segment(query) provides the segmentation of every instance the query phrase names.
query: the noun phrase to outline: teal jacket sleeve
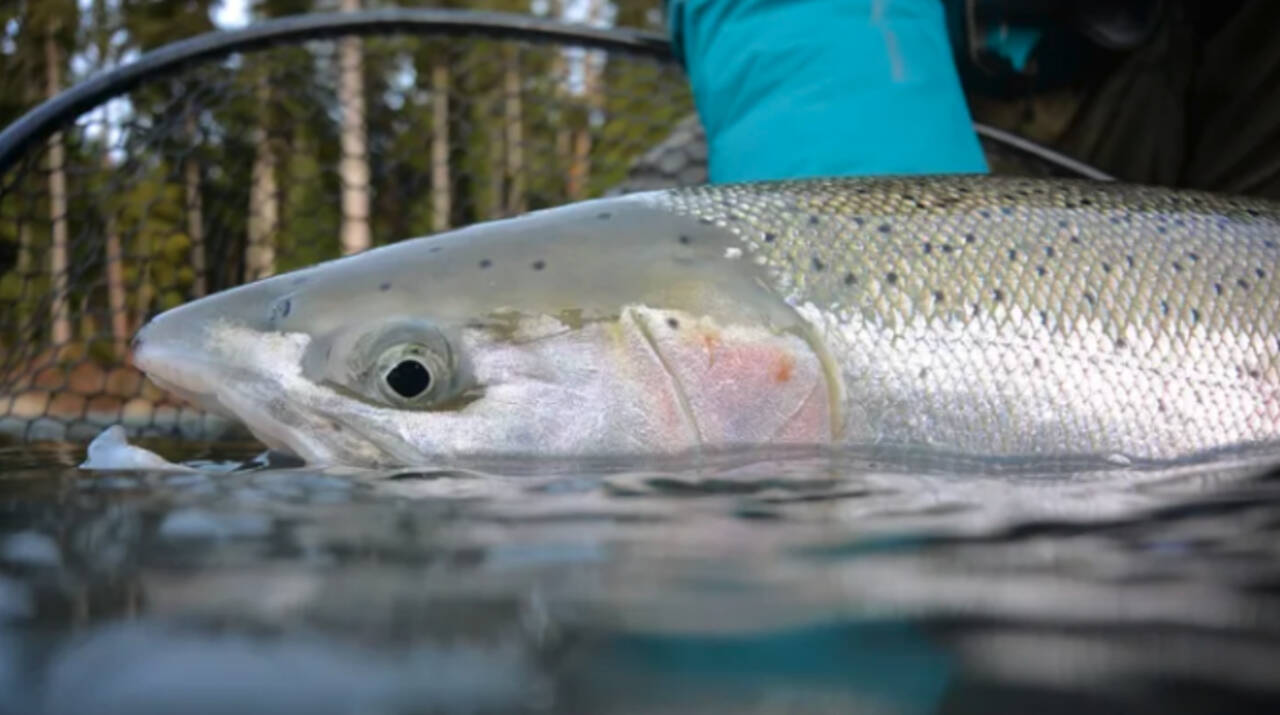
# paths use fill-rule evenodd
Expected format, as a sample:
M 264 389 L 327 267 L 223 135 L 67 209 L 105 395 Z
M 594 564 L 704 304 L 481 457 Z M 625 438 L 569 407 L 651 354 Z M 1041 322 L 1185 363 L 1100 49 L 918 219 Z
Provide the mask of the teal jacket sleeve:
M 674 50 L 685 66 L 708 139 L 710 180 L 714 182 L 847 175 L 985 172 L 986 168 L 955 68 L 941 0 L 668 0 L 667 11 Z

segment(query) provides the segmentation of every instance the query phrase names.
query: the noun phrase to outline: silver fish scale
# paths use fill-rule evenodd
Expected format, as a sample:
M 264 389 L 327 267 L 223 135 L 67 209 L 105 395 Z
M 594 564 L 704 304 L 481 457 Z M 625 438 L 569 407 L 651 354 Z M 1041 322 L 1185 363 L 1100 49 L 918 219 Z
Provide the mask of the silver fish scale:
M 1122 185 L 986 177 L 815 180 L 681 189 L 657 194 L 653 200 L 671 211 L 714 223 L 736 235 L 745 247 L 741 258 L 762 265 L 780 295 L 816 327 L 843 376 L 845 438 L 850 441 L 927 443 L 956 449 L 1005 454 L 1120 453 L 1139 458 L 1169 458 L 1200 450 L 1280 438 L 1280 375 L 1277 363 L 1280 317 L 1275 276 L 1280 269 L 1280 208 L 1266 201 Z

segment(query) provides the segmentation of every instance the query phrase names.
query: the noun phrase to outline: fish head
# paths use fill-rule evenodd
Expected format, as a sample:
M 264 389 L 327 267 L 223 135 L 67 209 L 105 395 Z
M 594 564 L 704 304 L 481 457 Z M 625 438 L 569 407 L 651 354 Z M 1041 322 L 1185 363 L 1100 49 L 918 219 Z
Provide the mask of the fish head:
M 663 210 L 640 197 L 589 202 L 390 245 L 225 291 L 167 311 L 148 323 L 135 340 L 135 361 L 155 383 L 215 412 L 239 419 L 265 444 L 317 463 L 368 465 L 413 464 L 444 455 L 604 455 L 678 452 L 709 445 L 769 442 L 825 442 L 831 434 L 830 389 L 823 361 L 798 314 L 773 292 L 731 232 Z

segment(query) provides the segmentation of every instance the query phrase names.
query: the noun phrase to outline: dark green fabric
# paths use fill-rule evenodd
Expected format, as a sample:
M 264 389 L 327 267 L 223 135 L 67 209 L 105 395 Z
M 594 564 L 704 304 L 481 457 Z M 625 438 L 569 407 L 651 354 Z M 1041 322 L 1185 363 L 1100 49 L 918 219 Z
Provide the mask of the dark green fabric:
M 1266 0 L 1245 2 L 1222 25 L 1206 28 L 1203 18 L 1190 15 L 1183 6 L 1173 5 L 1155 37 L 1129 56 L 1091 90 L 1076 115 L 1068 132 L 1056 143 L 1060 149 L 1128 181 L 1181 186 L 1280 198 L 1280 43 L 1274 40 L 1280 24 L 1280 4 Z

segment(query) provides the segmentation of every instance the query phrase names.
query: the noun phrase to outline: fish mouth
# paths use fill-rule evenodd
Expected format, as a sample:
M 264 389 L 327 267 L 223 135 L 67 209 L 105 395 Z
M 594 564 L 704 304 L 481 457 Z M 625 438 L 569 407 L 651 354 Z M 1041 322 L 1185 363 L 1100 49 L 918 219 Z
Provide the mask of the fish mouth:
M 289 427 L 287 420 L 258 405 L 255 396 L 273 391 L 245 370 L 236 370 L 188 349 L 143 340 L 135 347 L 134 362 L 157 386 L 205 410 L 242 424 L 258 439 L 272 449 L 289 453 L 311 460 L 319 456 L 314 445 L 306 444 L 299 430 Z M 283 401 L 275 400 L 273 405 L 277 413 L 283 409 Z
M 199 354 L 143 339 L 145 328 L 134 341 L 133 362 L 152 382 L 165 391 L 214 414 L 233 420 L 239 418 L 220 402 L 214 387 L 223 371 L 216 364 Z

